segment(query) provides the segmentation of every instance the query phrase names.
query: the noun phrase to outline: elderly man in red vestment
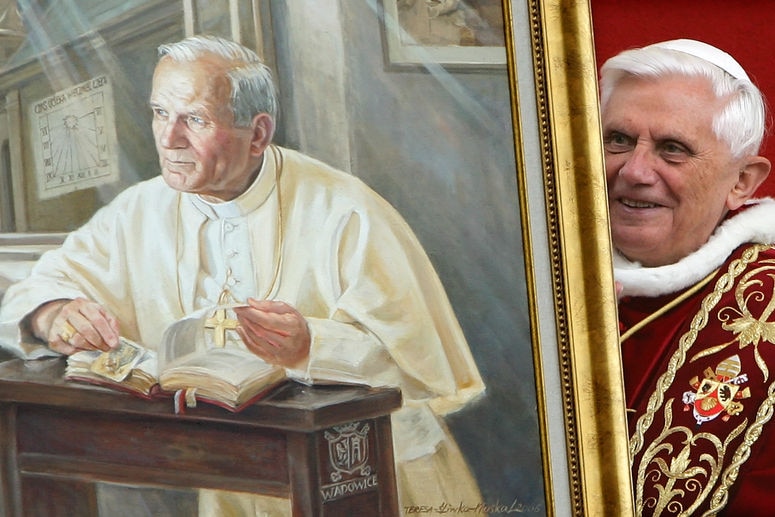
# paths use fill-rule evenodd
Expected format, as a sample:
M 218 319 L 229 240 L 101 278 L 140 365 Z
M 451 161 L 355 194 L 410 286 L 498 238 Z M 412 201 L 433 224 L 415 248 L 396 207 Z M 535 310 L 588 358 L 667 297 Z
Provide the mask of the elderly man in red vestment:
M 771 422 L 775 401 L 775 230 L 775 200 L 753 198 L 770 171 L 770 162 L 758 154 L 765 127 L 765 105 L 761 94 L 740 65 L 724 51 L 696 40 L 675 40 L 626 51 L 608 60 L 601 69 L 601 107 L 616 281 L 620 287 L 619 318 L 630 437 L 629 446 L 638 515 L 775 515 L 775 422 Z

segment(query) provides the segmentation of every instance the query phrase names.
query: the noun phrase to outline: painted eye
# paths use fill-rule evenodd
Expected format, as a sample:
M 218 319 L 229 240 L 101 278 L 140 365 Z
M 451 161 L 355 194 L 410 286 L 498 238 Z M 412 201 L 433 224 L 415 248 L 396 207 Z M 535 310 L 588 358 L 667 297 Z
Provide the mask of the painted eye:
M 201 117 L 193 115 L 189 115 L 186 119 L 186 123 L 189 129 L 193 131 L 199 131 L 205 129 L 209 125 L 207 120 Z
M 167 111 L 161 108 L 157 107 L 153 107 L 152 110 L 154 119 L 156 120 L 160 120 L 164 121 L 168 119 L 169 115 Z

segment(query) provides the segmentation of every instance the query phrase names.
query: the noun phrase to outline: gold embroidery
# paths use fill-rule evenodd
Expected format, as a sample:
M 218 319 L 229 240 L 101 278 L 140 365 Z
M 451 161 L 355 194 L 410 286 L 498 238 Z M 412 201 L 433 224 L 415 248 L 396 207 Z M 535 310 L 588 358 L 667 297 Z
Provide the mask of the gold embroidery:
M 749 459 L 751 447 L 760 437 L 764 424 L 770 421 L 774 413 L 775 397 L 775 382 L 768 387 L 767 397 L 758 410 L 754 422 L 746 431 L 744 438 L 721 477 L 721 483 L 711 498 L 709 509 L 703 516 L 711 516 L 719 512 L 727 503 L 730 488 L 736 480 L 741 466 Z
M 686 361 L 686 355 L 696 340 L 698 333 L 706 326 L 710 312 L 717 305 L 723 294 L 732 289 L 736 278 L 744 272 L 748 265 L 756 260 L 760 252 L 768 248 L 768 246 L 756 244 L 751 246 L 744 251 L 739 259 L 732 261 L 727 268 L 727 272 L 720 276 L 716 282 L 714 290 L 705 297 L 698 312 L 694 317 L 687 332 L 681 338 L 677 349 L 671 357 L 666 370 L 657 381 L 656 389 L 649 399 L 646 410 L 636 423 L 635 431 L 630 439 L 629 449 L 631 461 L 639 453 L 644 444 L 644 434 L 650 427 L 659 408 L 663 405 L 664 395 L 673 383 L 677 371 Z
M 759 351 L 758 346 L 761 341 L 775 343 L 775 322 L 767 321 L 775 309 L 775 287 L 772 293 L 768 295 L 757 288 L 762 286 L 762 281 L 752 277 L 758 276 L 763 272 L 775 270 L 775 260 L 762 260 L 762 266 L 754 269 L 742 277 L 735 290 L 735 298 L 738 305 L 738 309 L 731 307 L 722 308 L 717 316 L 722 323 L 722 328 L 736 335 L 735 339 L 729 342 L 706 350 L 693 357 L 691 361 L 706 356 L 722 349 L 737 341 L 741 350 L 749 345 L 754 347 L 754 358 L 766 381 L 769 376 L 769 370 Z M 768 304 L 758 318 L 753 316 L 748 308 L 747 301 L 752 298 L 759 300 L 769 299 Z M 733 320 L 733 314 L 738 315 Z M 774 276 L 771 272 L 769 276 Z
M 762 426 L 772 418 L 775 401 L 775 383 L 769 387 L 768 397 L 758 408 L 756 419 L 746 431 L 747 419 L 731 431 L 723 442 L 717 437 L 708 433 L 693 433 L 689 428 L 681 426 L 671 428 L 673 399 L 669 399 L 665 405 L 665 395 L 673 383 L 679 369 L 685 365 L 688 353 L 696 341 L 700 331 L 706 327 L 711 313 L 723 296 L 735 286 L 735 282 L 769 245 L 753 245 L 744 251 L 740 258 L 730 263 L 726 272 L 718 278 L 713 291 L 705 297 L 687 332 L 683 335 L 664 372 L 657 381 L 655 390 L 650 397 L 644 414 L 637 420 L 634 432 L 630 439 L 630 452 L 631 462 L 643 449 L 643 455 L 637 467 L 636 506 L 639 516 L 646 507 L 650 514 L 657 515 L 664 511 L 687 515 L 698 509 L 713 491 L 707 515 L 715 514 L 726 505 L 729 489 L 737 479 L 740 466 L 748 460 L 751 447 L 761 435 Z M 760 289 L 762 282 L 751 277 L 766 270 L 775 270 L 775 260 L 765 260 L 763 265 L 745 275 L 735 291 L 739 311 L 731 307 L 721 308 L 719 318 L 725 330 L 736 334 L 735 339 L 713 348 L 714 353 L 735 342 L 739 343 L 740 349 L 753 345 L 756 362 L 766 379 L 769 371 L 758 351 L 758 344 L 763 341 L 775 343 L 775 324 L 767 321 L 775 307 L 775 291 L 760 319 L 754 319 L 747 309 L 747 301 L 753 299 L 767 299 Z M 660 408 L 664 410 L 665 424 L 660 436 L 644 449 L 645 436 Z M 728 446 L 744 431 L 746 432 L 728 466 L 723 467 Z M 716 452 L 716 457 L 704 453 L 693 459 L 692 453 L 700 443 L 711 446 Z M 677 434 L 683 435 L 683 449 L 673 452 L 673 446 L 665 440 Z M 644 500 L 645 479 L 658 491 Z M 691 360 L 708 355 L 699 352 Z M 683 499 L 694 493 L 693 502 Z M 775 279 L 775 272 L 770 277 Z
M 747 425 L 747 420 L 738 425 L 722 443 L 718 437 L 709 433 L 693 433 L 689 428 L 682 426 L 672 427 L 672 415 L 671 406 L 674 400 L 670 398 L 664 408 L 664 424 L 661 434 L 645 449 L 637 474 L 637 488 L 636 509 L 638 515 L 642 515 L 645 508 L 651 516 L 660 516 L 664 510 L 672 514 L 691 515 L 706 498 L 722 472 L 724 458 L 729 443 L 739 435 Z M 709 444 L 715 452 L 715 457 L 711 454 L 700 454 L 693 463 L 692 448 Z M 683 439 L 676 442 L 684 445 L 676 455 L 668 438 L 676 434 L 683 435 Z M 646 477 L 657 493 L 646 497 L 644 490 Z M 692 505 L 680 500 L 693 493 L 694 497 Z M 671 459 L 668 465 L 666 458 Z

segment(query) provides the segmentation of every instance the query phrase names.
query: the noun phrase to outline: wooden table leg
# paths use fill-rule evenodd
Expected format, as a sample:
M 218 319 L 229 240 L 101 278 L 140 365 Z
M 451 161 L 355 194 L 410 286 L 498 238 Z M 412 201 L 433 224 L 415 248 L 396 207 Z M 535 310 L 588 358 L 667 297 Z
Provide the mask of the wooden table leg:
M 287 446 L 292 511 L 294 516 L 317 516 L 322 515 L 319 498 L 314 496 L 319 490 L 319 477 L 316 458 L 315 435 L 307 433 L 290 433 L 288 437 L 288 448 Z
M 395 497 L 396 485 L 389 416 L 332 427 L 316 433 L 296 434 L 289 437 L 288 451 L 289 457 L 291 496 L 294 515 L 323 516 L 357 515 L 361 517 L 382 517 L 398 515 L 398 503 Z
M 379 450 L 378 468 L 380 484 L 380 507 L 381 515 L 390 516 L 397 516 L 400 514 L 399 509 L 399 502 L 397 496 L 397 486 L 391 424 L 391 417 L 387 415 L 374 420 L 377 424 L 376 437 Z
M 16 406 L 12 404 L 0 404 L 0 517 L 20 517 L 22 513 L 20 498 L 20 485 L 16 457 Z
M 0 404 L 0 517 L 20 517 L 28 515 L 37 515 L 49 517 L 69 517 L 75 515 L 89 517 L 98 515 L 98 511 L 95 485 L 89 482 L 58 477 L 47 477 L 25 474 L 19 471 L 17 436 L 17 406 L 13 404 Z
M 96 486 L 92 483 L 61 478 L 51 477 L 23 476 L 22 481 L 22 488 L 24 511 L 24 515 L 31 515 L 51 517 L 70 517 L 75 516 L 98 517 L 98 509 L 96 493 Z

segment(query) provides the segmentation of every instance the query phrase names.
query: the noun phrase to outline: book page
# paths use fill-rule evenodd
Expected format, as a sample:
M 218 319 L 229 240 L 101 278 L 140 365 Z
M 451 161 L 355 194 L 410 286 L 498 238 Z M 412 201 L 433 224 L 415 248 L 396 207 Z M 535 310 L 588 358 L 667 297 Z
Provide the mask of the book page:
M 180 375 L 209 377 L 221 379 L 234 386 L 239 386 L 252 379 L 259 378 L 263 375 L 272 373 L 282 367 L 267 363 L 251 352 L 235 348 L 214 348 L 201 353 L 194 353 L 172 362 L 165 368 L 161 375 L 162 379 L 167 380 Z

